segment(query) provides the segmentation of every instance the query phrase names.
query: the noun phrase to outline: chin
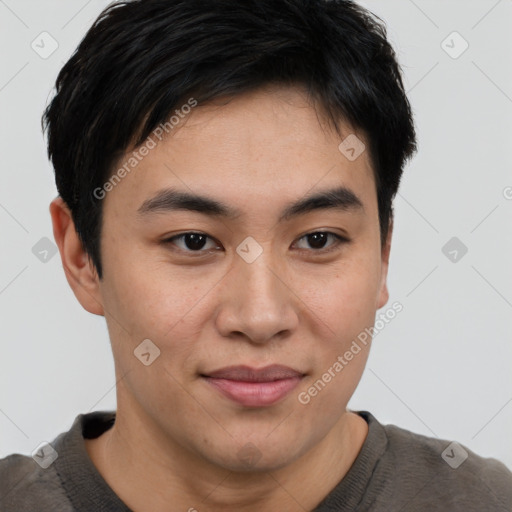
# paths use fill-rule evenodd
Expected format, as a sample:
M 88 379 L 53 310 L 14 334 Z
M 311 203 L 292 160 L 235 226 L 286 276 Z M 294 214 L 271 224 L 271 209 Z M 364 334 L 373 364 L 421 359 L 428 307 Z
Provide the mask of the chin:
M 280 439 L 274 438 L 270 443 L 268 438 L 263 437 L 259 440 L 240 442 L 237 443 L 232 440 L 227 446 L 219 445 L 217 453 L 204 454 L 210 463 L 236 473 L 260 473 L 278 470 L 289 465 L 301 456 L 307 449 L 306 445 L 300 449 L 294 436 L 290 435 Z M 286 440 L 294 439 L 294 445 L 287 444 Z

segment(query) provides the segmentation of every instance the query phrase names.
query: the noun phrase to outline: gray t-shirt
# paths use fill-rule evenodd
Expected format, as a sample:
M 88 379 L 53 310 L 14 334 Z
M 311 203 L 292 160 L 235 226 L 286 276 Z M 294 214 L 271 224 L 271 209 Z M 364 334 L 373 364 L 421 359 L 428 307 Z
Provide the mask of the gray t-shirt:
M 416 434 L 392 425 L 382 425 L 367 411 L 356 412 L 367 421 L 370 430 L 358 456 L 347 474 L 324 499 L 313 512 L 385 512 L 430 512 L 434 511 L 465 512 L 512 512 L 512 473 L 500 462 L 494 459 L 481 457 L 461 445 Z M 115 420 L 115 411 L 99 411 L 78 415 L 69 431 L 61 433 L 55 440 L 41 449 L 34 457 L 18 454 L 14 454 L 0 460 L 0 512 L 132 512 L 111 489 L 94 466 L 85 448 L 84 438 L 95 438 L 112 426 Z M 195 506 L 199 510 L 207 512 L 207 508 Z

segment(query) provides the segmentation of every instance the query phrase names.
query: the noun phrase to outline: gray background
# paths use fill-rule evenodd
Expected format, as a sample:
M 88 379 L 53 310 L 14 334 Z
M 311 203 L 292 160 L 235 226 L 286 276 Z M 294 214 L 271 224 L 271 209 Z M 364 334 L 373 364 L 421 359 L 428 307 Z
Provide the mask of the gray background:
M 402 65 L 418 132 L 419 152 L 407 168 L 395 204 L 396 218 L 389 279 L 390 304 L 399 300 L 405 309 L 377 335 L 363 379 L 349 406 L 369 410 L 382 422 L 397 424 L 412 431 L 462 443 L 479 454 L 496 457 L 512 468 L 512 373 L 509 366 L 512 359 L 512 172 L 511 140 L 512 128 L 512 0 L 451 1 L 373 0 L 360 3 L 383 18 Z M 104 319 L 84 312 L 68 285 L 58 255 L 40 253 L 53 239 L 48 204 L 57 195 L 40 128 L 40 115 L 50 95 L 57 73 L 107 2 L 97 0 L 37 1 L 0 0 L 0 43 L 2 48 L 0 72 L 1 148 L 0 222 L 1 228 L 0 281 L 1 354 L 0 359 L 0 457 L 13 452 L 29 453 L 43 441 L 49 441 L 70 426 L 77 413 L 115 408 L 115 373 Z M 59 43 L 55 52 L 43 60 L 30 44 L 40 44 L 45 30 Z M 455 245 L 442 252 L 443 246 L 455 236 Z M 44 39 L 44 49 L 51 50 L 51 40 Z M 466 40 L 470 47 L 459 56 Z M 461 243 L 469 250 L 462 257 Z

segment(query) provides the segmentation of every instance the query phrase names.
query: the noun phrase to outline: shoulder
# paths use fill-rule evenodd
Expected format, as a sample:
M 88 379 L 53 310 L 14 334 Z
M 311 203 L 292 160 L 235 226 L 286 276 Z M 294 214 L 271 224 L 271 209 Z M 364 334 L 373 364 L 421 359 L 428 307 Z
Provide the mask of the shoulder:
M 26 512 L 36 510 L 53 510 L 59 512 L 71 512 L 72 508 L 67 498 L 56 470 L 53 464 L 45 469 L 35 462 L 31 456 L 19 454 L 12 454 L 0 460 L 0 511 L 5 512 Z
M 393 425 L 383 425 L 388 441 L 388 453 L 391 457 L 397 479 L 407 486 L 408 484 L 418 491 L 418 498 L 435 505 L 442 502 L 447 505 L 453 504 L 454 510 L 476 510 L 475 505 L 485 510 L 508 511 L 512 510 L 512 472 L 501 462 L 496 459 L 482 457 L 458 442 L 424 436 Z M 424 486 L 419 488 L 419 482 Z
M 98 474 L 88 456 L 83 438 L 95 438 L 112 426 L 115 419 L 115 411 L 96 411 L 76 416 L 69 430 L 61 432 L 51 443 L 42 443 L 32 456 L 15 453 L 0 460 L 0 512 L 30 512 L 46 510 L 54 512 L 73 512 L 75 506 L 82 506 L 91 494 L 97 500 L 101 499 L 92 491 L 99 489 L 105 491 L 106 485 Z

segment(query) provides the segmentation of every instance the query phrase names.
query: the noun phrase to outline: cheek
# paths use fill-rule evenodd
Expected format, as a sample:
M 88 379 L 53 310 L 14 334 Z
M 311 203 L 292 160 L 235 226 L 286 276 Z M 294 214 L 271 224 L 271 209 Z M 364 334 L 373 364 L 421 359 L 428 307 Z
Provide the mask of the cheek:
M 318 270 L 316 275 L 309 273 L 305 274 L 295 283 L 305 306 L 320 319 L 332 336 L 338 336 L 338 340 L 346 341 L 357 335 L 361 330 L 373 324 L 380 287 L 380 264 L 377 258 L 367 258 L 363 254 L 359 257 L 354 257 L 331 266 L 329 270 L 323 269 Z
M 102 292 L 108 311 L 119 316 L 129 332 L 138 337 L 153 335 L 160 339 L 188 314 L 215 283 L 215 279 L 203 271 L 188 267 L 179 267 L 166 261 L 165 256 L 143 246 L 137 247 L 122 244 L 111 248 L 110 258 L 105 260 L 105 286 Z
M 324 325 L 322 332 L 317 331 L 315 338 L 315 346 L 309 351 L 313 356 L 312 374 L 299 391 L 299 402 L 310 409 L 334 419 L 339 412 L 339 407 L 345 407 L 357 386 L 365 367 L 371 343 L 370 328 L 374 325 L 376 300 L 379 294 L 380 262 L 377 256 L 369 257 L 362 254 L 346 259 L 343 263 L 332 268 L 328 275 L 324 274 L 322 279 L 311 280 L 309 276 L 302 281 L 304 296 L 310 310 L 314 312 L 317 326 Z
M 176 405 L 180 399 L 186 400 L 187 396 L 180 397 L 181 385 L 187 386 L 190 378 L 196 374 L 198 363 L 204 363 L 204 352 L 198 348 L 208 328 L 213 332 L 212 321 L 217 299 L 216 291 L 226 269 L 221 269 L 217 272 L 197 267 L 175 267 L 162 258 L 145 260 L 133 254 L 130 258 L 127 253 L 125 258 L 118 258 L 119 264 L 106 273 L 108 280 L 105 284 L 106 315 L 115 362 L 121 374 L 134 370 L 130 375 L 130 381 L 139 383 L 131 386 L 133 394 L 142 393 L 147 401 L 151 390 L 173 390 L 174 395 L 165 397 L 165 402 Z M 135 356 L 134 352 L 145 339 L 150 339 L 160 352 L 154 363 L 146 368 Z
M 304 412 L 323 418 L 328 425 L 339 417 L 340 411 L 346 407 L 360 380 L 367 361 L 371 344 L 370 327 L 374 325 L 375 313 L 373 306 L 376 286 L 360 284 L 358 291 L 354 291 L 354 282 L 347 280 L 343 283 L 335 282 L 323 296 L 324 312 L 322 318 L 324 324 L 328 326 L 321 335 L 316 337 L 315 345 L 311 347 L 309 351 L 312 357 L 312 369 L 311 374 L 298 391 L 297 401 L 306 408 Z

